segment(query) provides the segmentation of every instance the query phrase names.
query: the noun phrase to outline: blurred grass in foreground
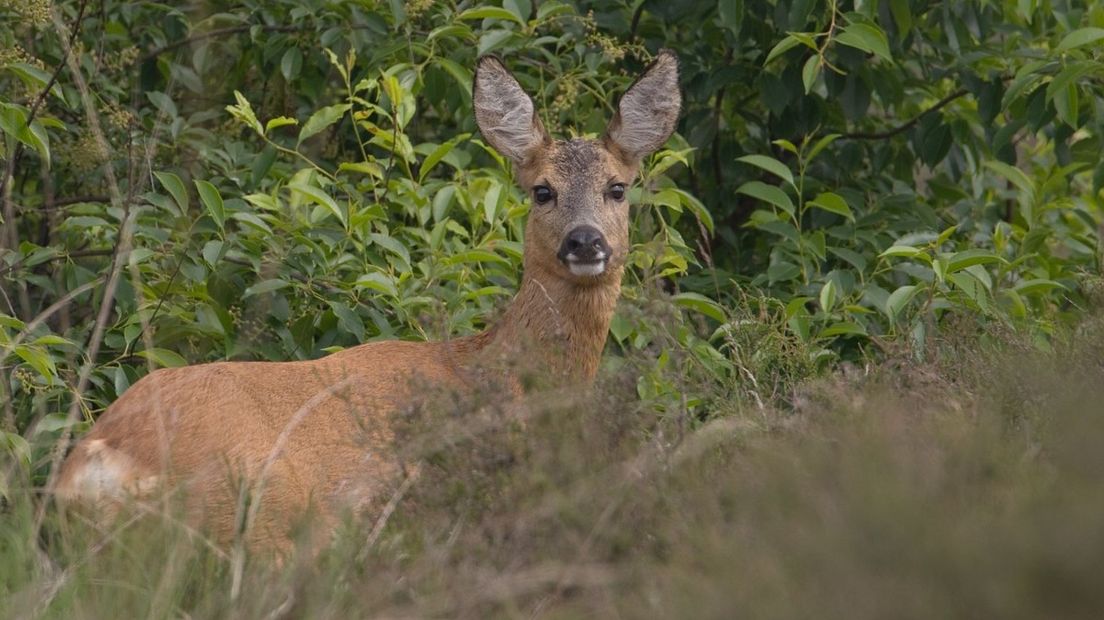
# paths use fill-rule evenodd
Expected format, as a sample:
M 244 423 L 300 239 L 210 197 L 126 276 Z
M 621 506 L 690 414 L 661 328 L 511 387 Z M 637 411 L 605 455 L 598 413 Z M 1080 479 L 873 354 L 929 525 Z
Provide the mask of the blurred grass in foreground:
M 1053 352 L 1043 355 L 1007 336 L 1000 345 L 942 342 L 942 363 L 897 362 L 800 386 L 789 411 L 733 400 L 720 416 L 699 423 L 636 396 L 636 378 L 654 362 L 637 358 L 603 376 L 592 396 L 545 398 L 525 424 L 495 423 L 493 406 L 481 410 L 494 431 L 445 432 L 441 429 L 482 428 L 457 412 L 411 415 L 404 428 L 414 457 L 425 461 L 420 479 L 406 490 L 389 520 L 349 521 L 330 550 L 317 559 L 290 558 L 281 565 L 262 559 L 210 548 L 183 528 L 151 518 L 123 521 L 110 531 L 62 533 L 58 523 L 48 523 L 42 541 L 30 541 L 35 496 L 15 488 L 0 518 L 0 617 L 331 618 L 363 617 L 932 618 L 962 617 L 1049 618 L 1097 617 L 1104 606 L 1104 424 L 1104 322 L 1089 321 Z M 713 385 L 718 395 L 738 393 L 732 386 Z M 412 441 L 430 432 L 447 441 Z

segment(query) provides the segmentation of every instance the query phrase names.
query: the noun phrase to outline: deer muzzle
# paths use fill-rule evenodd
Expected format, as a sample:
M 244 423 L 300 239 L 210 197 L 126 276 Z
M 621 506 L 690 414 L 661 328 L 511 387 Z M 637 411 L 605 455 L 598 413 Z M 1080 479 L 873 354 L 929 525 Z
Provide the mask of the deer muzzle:
M 598 229 L 588 225 L 574 227 L 564 238 L 557 255 L 560 261 L 564 263 L 572 274 L 578 276 L 597 276 L 605 272 L 611 253 L 611 249 L 603 234 Z

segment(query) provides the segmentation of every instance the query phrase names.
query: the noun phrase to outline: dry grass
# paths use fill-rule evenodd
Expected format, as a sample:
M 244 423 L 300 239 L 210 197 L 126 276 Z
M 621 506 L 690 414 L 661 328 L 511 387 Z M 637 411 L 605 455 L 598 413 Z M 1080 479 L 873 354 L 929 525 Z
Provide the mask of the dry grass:
M 923 365 L 902 361 L 802 385 L 796 411 L 729 405 L 725 415 L 679 430 L 686 421 L 635 397 L 634 381 L 646 359 L 609 371 L 587 398 L 544 398 L 523 425 L 504 422 L 506 413 L 484 405 L 473 431 L 417 444 L 422 474 L 395 495 L 388 518 L 350 519 L 321 558 L 288 558 L 282 565 L 247 555 L 236 589 L 232 562 L 177 524 L 149 518 L 122 521 L 111 531 L 62 534 L 52 521 L 42 541 L 29 542 L 36 498 L 16 491 L 0 523 L 0 613 L 3 617 L 472 618 L 499 617 L 749 617 L 766 618 L 1098 617 L 1104 606 L 1098 578 L 1104 571 L 1104 416 L 1100 416 L 1104 340 L 1099 323 L 1089 323 L 1054 354 L 1029 353 L 1009 338 L 999 347 L 944 342 L 942 363 Z M 407 432 L 410 438 L 465 420 L 455 409 L 410 416 Z M 741 393 L 742 386 L 714 386 L 717 397 Z

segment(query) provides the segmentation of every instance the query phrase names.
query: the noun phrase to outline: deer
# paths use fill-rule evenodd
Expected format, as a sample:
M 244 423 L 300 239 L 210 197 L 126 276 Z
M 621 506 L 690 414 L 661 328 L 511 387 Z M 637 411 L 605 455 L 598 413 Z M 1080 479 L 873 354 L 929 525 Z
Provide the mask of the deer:
M 473 379 L 482 369 L 507 378 L 506 399 L 522 392 L 516 370 L 501 360 L 522 357 L 553 386 L 590 385 L 598 372 L 630 247 L 628 190 L 637 177 L 642 160 L 663 146 L 676 127 L 681 105 L 676 54 L 663 49 L 620 98 L 602 138 L 553 139 L 546 130 L 531 98 L 498 57 L 484 56 L 477 61 L 472 94 L 475 121 L 485 141 L 512 164 L 514 178 L 531 200 L 524 231 L 522 271 L 518 292 L 487 332 L 439 341 L 375 341 L 348 348 L 314 360 L 281 362 L 225 361 L 154 370 L 135 383 L 100 415 L 89 432 L 76 442 L 59 469 L 53 490 L 60 505 L 91 509 L 93 523 L 108 517 L 124 502 L 183 488 L 186 514 L 222 546 L 246 536 L 249 545 L 287 549 L 291 523 L 309 507 L 313 523 L 332 529 L 345 509 L 379 497 L 402 471 L 395 458 L 394 415 L 432 387 L 462 392 L 473 389 Z M 234 480 L 263 480 L 248 508 L 248 531 L 243 533 L 243 502 Z

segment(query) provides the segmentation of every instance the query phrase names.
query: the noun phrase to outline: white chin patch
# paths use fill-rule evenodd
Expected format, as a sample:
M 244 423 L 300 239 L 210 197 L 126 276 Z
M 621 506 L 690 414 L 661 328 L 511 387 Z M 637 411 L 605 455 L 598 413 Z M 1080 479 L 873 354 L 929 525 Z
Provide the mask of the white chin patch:
M 576 276 L 594 276 L 601 275 L 606 269 L 606 261 L 597 261 L 589 263 L 569 262 L 568 266 L 571 273 Z

